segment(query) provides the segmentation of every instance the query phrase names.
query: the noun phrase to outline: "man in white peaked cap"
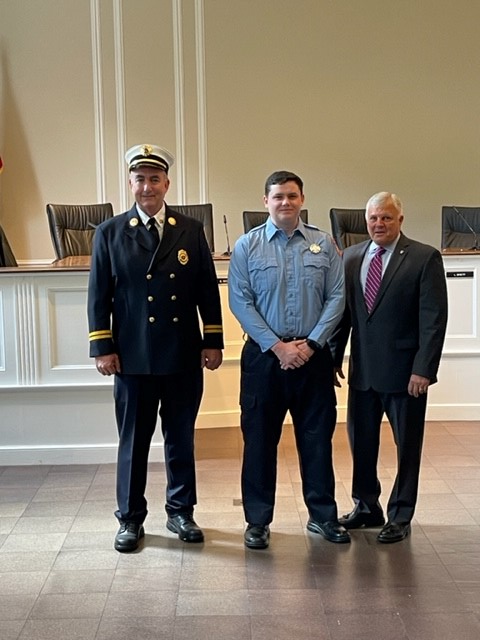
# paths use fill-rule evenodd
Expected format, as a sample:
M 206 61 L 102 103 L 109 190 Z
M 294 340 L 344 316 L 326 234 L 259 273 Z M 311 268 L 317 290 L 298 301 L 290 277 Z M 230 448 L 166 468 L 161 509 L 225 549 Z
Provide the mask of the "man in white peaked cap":
M 117 475 L 117 510 L 115 514 L 120 523 L 114 545 L 119 552 L 135 551 L 145 533 L 143 524 L 148 512 L 145 495 L 149 449 L 159 413 L 163 432 L 167 485 L 166 496 L 167 528 L 185 542 L 202 542 L 205 537 L 192 516 L 197 501 L 194 453 L 194 427 L 203 391 L 203 368 L 215 370 L 222 362 L 223 336 L 219 289 L 212 259 L 201 222 L 174 211 L 164 200 L 170 184 L 168 173 L 175 160 L 169 151 L 153 144 L 140 144 L 130 148 L 125 155 L 129 173 L 129 185 L 136 201 L 131 209 L 106 221 L 97 227 L 94 240 L 88 295 L 88 309 L 90 352 L 101 375 L 115 375 L 114 395 L 119 441 Z

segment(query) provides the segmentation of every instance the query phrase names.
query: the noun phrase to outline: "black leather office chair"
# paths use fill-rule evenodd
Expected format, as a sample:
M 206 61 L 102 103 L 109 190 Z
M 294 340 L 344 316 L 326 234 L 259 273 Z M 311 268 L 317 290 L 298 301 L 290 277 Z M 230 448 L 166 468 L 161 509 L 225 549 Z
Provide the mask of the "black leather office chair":
M 86 255 L 91 255 L 93 238 L 96 226 L 105 220 L 113 216 L 113 207 L 109 202 L 100 204 L 78 205 L 54 204 L 47 204 L 46 208 L 52 242 L 57 258 L 62 259 L 69 256 Z
M 265 223 L 268 218 L 269 214 L 267 210 L 261 211 L 243 211 L 243 220 L 244 232 L 246 233 L 252 229 Z M 302 220 L 306 223 L 308 223 L 308 209 L 303 209 L 300 213 Z
M 0 267 L 17 267 L 18 265 L 11 248 L 9 244 L 3 228 L 0 225 Z
M 208 203 L 206 204 L 173 205 L 171 205 L 171 208 L 187 216 L 197 219 L 203 223 L 204 230 L 208 245 L 212 254 L 214 251 L 214 240 L 213 217 L 213 208 L 212 204 Z
M 333 237 L 339 249 L 343 250 L 349 246 L 363 241 L 369 239 L 365 217 L 366 209 L 350 209 L 332 208 L 330 211 L 331 228 Z
M 480 249 L 480 207 L 470 207 L 454 206 L 442 206 L 442 233 L 441 248 L 447 248 Z

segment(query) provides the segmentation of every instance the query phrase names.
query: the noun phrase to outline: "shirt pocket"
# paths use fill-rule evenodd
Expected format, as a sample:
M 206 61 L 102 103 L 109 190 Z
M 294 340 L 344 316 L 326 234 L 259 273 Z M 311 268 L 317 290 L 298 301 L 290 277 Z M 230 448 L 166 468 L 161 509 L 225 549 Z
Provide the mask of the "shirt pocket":
M 304 254 L 303 258 L 304 276 L 306 282 L 310 285 L 315 287 L 318 286 L 323 286 L 326 273 L 330 266 L 328 256 L 322 253 L 314 254 L 309 252 Z
M 258 292 L 262 292 L 278 286 L 279 271 L 277 262 L 275 258 L 268 258 L 263 258 L 250 260 L 249 265 L 249 271 L 251 279 L 251 284 L 254 291 Z

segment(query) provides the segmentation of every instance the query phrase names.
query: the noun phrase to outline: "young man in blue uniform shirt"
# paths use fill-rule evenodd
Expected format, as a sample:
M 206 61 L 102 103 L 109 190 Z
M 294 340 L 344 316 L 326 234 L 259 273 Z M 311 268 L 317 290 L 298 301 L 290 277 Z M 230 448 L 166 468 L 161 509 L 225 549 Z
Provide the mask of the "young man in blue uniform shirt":
M 131 147 L 126 154 L 130 187 L 136 202 L 130 210 L 99 225 L 95 232 L 88 295 L 88 308 L 90 352 L 101 375 L 115 375 L 114 394 L 119 440 L 117 475 L 117 510 L 115 514 L 120 523 L 114 546 L 120 552 L 134 551 L 144 534 L 143 523 L 148 513 L 145 492 L 149 449 L 159 413 L 163 435 L 167 481 L 166 502 L 167 528 L 186 542 L 203 542 L 203 533 L 193 519 L 196 496 L 194 449 L 194 427 L 203 391 L 203 368 L 214 370 L 222 363 L 223 336 L 219 290 L 214 266 L 201 223 L 170 208 L 164 200 L 170 184 L 168 174 L 174 159 L 168 151 L 157 146 L 144 144 Z M 200 328 L 199 313 L 203 324 L 203 333 Z
M 270 214 L 267 222 L 242 236 L 235 245 L 229 268 L 229 305 L 248 337 L 242 351 L 240 402 L 244 448 L 242 474 L 242 497 L 247 527 L 243 539 L 248 548 L 259 549 L 268 547 L 275 500 L 277 449 L 287 411 L 291 413 L 300 462 L 304 498 L 310 517 L 306 528 L 332 542 L 343 543 L 350 541 L 348 532 L 338 523 L 332 455 L 332 439 L 336 422 L 336 405 L 333 363 L 327 341 L 342 316 L 344 308 L 344 279 L 342 262 L 330 236 L 299 218 L 304 201 L 303 182 L 297 175 L 287 171 L 278 171 L 266 180 L 264 202 Z

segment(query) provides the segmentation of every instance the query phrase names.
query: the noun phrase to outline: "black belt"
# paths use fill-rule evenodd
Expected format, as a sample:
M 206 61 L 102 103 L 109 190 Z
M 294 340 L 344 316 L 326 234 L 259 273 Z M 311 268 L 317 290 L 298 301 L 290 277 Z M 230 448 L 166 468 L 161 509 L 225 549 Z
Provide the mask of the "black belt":
M 278 337 L 279 340 L 284 343 L 287 343 L 298 340 L 305 340 L 308 338 L 306 337 Z M 257 345 L 257 344 L 253 339 L 248 336 L 247 337 L 246 341 L 251 343 L 255 345 Z

